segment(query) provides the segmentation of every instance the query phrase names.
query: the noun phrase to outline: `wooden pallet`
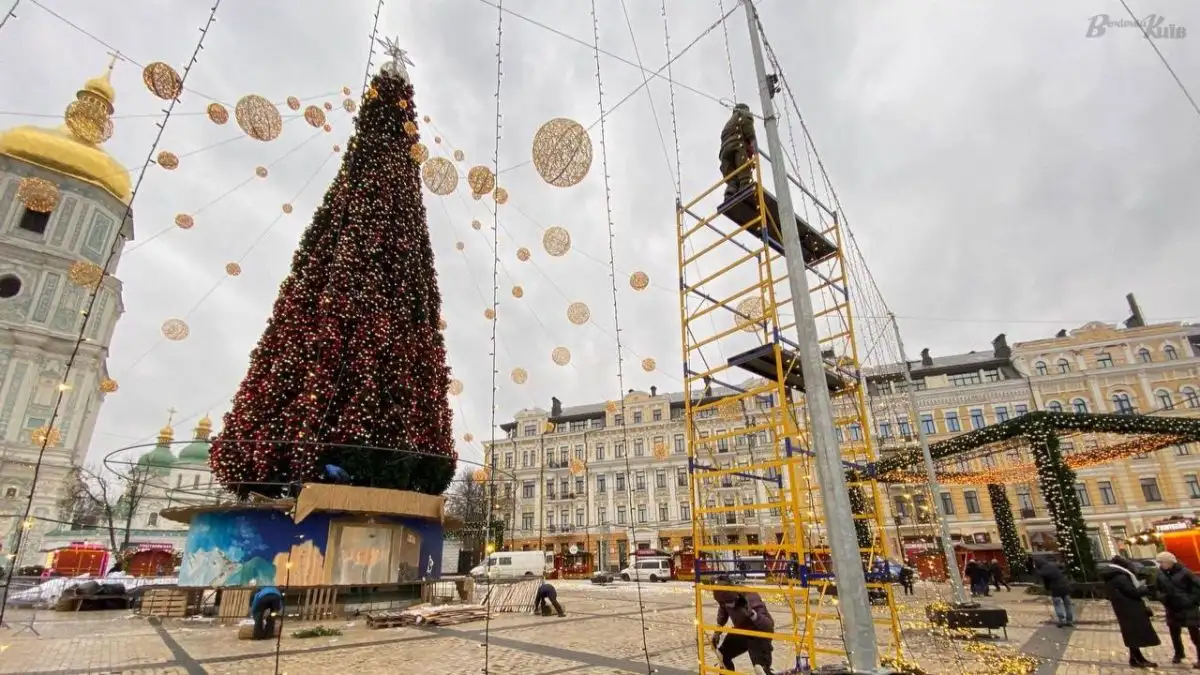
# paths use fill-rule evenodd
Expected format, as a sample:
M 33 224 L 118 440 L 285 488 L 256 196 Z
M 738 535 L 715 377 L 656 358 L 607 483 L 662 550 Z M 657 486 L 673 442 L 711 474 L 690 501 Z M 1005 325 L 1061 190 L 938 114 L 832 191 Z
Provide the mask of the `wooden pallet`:
M 223 624 L 235 623 L 249 616 L 250 608 L 250 600 L 257 589 L 226 589 L 221 592 L 220 602 L 218 606 L 218 623 Z
M 148 589 L 143 596 L 140 608 L 140 613 L 147 616 L 154 616 L 166 618 L 181 618 L 187 616 L 192 609 L 198 604 L 195 600 L 197 594 L 186 589 L 168 588 Z
M 541 579 L 533 579 L 520 581 L 513 583 L 494 583 L 488 586 L 487 590 L 479 604 L 487 606 L 494 612 L 507 613 L 518 613 L 531 612 L 538 588 L 543 583 Z
M 299 620 L 304 621 L 318 621 L 340 617 L 343 608 L 338 603 L 338 589 L 330 587 L 321 587 L 319 588 L 310 588 L 304 590 L 299 608 Z

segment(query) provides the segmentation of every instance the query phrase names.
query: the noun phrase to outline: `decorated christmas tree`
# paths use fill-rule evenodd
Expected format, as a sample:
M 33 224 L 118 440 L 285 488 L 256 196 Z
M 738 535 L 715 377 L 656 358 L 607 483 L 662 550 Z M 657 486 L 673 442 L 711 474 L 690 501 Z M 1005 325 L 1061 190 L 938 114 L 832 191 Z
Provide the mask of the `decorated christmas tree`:
M 403 51 L 388 43 L 393 60 L 374 78 L 362 98 L 355 134 L 348 142 L 341 168 L 302 238 L 267 325 L 211 453 L 212 472 L 225 487 L 243 497 L 252 492 L 270 496 L 282 495 L 297 483 L 322 481 L 441 494 L 450 483 L 456 468 L 445 344 L 439 329 L 441 301 L 421 191 L 417 115 Z

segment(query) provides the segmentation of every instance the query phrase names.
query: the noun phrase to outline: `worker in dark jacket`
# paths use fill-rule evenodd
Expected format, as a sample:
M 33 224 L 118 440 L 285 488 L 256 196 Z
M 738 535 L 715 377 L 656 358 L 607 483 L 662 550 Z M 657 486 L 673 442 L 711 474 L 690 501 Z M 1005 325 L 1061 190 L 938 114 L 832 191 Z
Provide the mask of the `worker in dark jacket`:
M 543 582 L 539 587 L 536 593 L 534 604 L 534 613 L 546 616 L 550 616 L 550 608 L 547 604 L 552 605 L 559 617 L 565 616 L 565 612 L 557 600 L 557 593 L 555 587 L 547 582 Z
M 1005 586 L 1005 590 L 1011 591 L 1011 588 L 1004 579 L 1004 571 L 998 560 L 993 558 L 988 565 L 989 572 L 996 591 L 1000 590 L 1001 585 Z
M 898 581 L 904 590 L 905 595 L 912 595 L 914 586 L 914 571 L 909 565 L 905 564 L 901 568 L 898 574 Z
M 729 176 L 745 163 L 756 151 L 756 138 L 753 117 L 747 104 L 738 103 L 734 108 L 732 115 L 723 128 L 721 135 L 721 144 L 719 153 L 721 174 L 725 178 L 727 187 L 725 193 L 727 199 L 752 183 L 752 173 L 748 170 L 743 171 L 734 176 Z
M 252 598 L 250 605 L 250 613 L 254 623 L 252 638 L 257 640 L 275 637 L 275 617 L 283 612 L 283 597 L 279 590 L 273 586 L 262 587 Z
M 1166 620 L 1174 650 L 1173 663 L 1182 663 L 1186 657 L 1182 639 L 1182 630 L 1186 628 L 1193 644 L 1197 648 L 1198 658 L 1194 668 L 1200 669 L 1200 580 L 1191 570 L 1179 563 L 1174 554 L 1165 551 L 1158 554 L 1155 558 L 1160 570 L 1155 580 L 1155 591 L 1165 610 Z
M 713 590 L 713 597 L 718 602 L 717 625 L 723 627 L 728 622 L 736 629 L 769 633 L 774 632 L 774 622 L 764 602 L 757 593 L 726 590 Z M 773 646 L 770 638 L 737 634 L 726 634 L 718 631 L 713 634 L 712 645 L 720 653 L 723 668 L 731 671 L 735 669 L 734 659 L 747 652 L 752 665 L 761 668 L 764 675 L 772 675 L 772 658 Z M 715 584 L 730 586 L 733 582 L 726 577 L 717 577 Z
M 1038 559 L 1033 562 L 1035 576 L 1040 577 L 1047 592 L 1051 598 L 1058 627 L 1073 627 L 1075 620 L 1070 596 L 1071 588 L 1071 581 L 1057 564 Z
M 1150 618 L 1152 613 L 1143 600 L 1152 592 L 1135 574 L 1136 567 L 1132 562 L 1116 555 L 1111 561 L 1100 566 L 1099 575 L 1106 586 L 1108 596 L 1118 623 L 1123 640 L 1130 653 L 1129 665 L 1134 668 L 1156 668 L 1157 664 L 1148 660 L 1142 653 L 1141 649 L 1161 644 Z

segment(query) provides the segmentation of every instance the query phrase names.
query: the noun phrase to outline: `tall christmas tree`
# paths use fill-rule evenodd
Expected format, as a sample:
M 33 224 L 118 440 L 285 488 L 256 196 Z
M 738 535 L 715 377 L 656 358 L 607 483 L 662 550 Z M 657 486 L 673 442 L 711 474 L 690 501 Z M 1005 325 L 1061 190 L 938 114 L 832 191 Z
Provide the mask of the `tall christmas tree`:
M 303 236 L 266 327 L 209 458 L 216 478 L 228 489 L 244 497 L 251 492 L 277 497 L 295 483 L 333 480 L 330 464 L 349 474 L 348 484 L 441 494 L 450 483 L 456 468 L 445 344 L 439 329 L 441 301 L 421 191 L 416 108 L 403 50 L 387 42 L 393 60 L 372 81 L 362 99 L 354 136 L 349 140 L 339 172 Z

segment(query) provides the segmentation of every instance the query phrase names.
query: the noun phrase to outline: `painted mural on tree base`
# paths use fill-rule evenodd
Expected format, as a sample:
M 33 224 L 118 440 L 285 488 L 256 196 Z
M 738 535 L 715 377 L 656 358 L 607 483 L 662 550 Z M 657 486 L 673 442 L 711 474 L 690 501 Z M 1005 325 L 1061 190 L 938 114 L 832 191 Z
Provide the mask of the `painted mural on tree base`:
M 256 585 L 313 586 L 390 584 L 440 577 L 443 534 L 440 522 L 404 516 L 353 516 L 342 513 L 314 512 L 297 523 L 283 510 L 230 507 L 226 510 L 198 512 L 191 521 L 179 575 L 180 587 L 230 587 Z

